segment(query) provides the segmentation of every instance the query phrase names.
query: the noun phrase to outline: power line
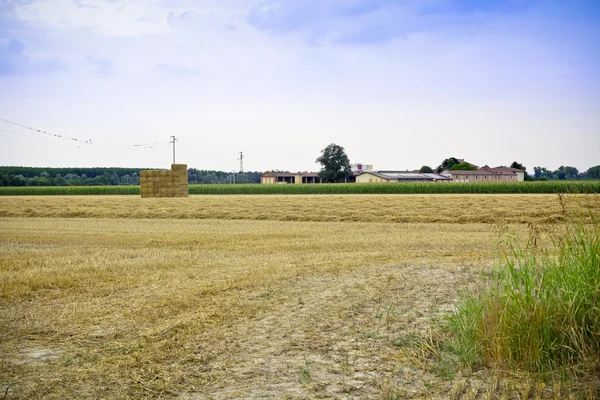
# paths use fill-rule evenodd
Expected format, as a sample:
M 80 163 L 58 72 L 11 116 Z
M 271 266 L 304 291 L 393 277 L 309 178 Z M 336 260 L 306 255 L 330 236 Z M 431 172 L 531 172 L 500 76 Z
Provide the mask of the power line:
M 171 136 L 169 143 L 171 144 L 172 142 L 173 146 L 173 164 L 175 164 L 175 145 L 177 140 L 175 136 Z
M 240 162 L 240 168 L 239 172 L 242 173 L 243 173 L 243 159 L 244 157 L 243 152 L 240 152 L 239 155 L 239 159 L 238 159 Z
M 0 128 L 0 132 L 1 131 L 13 134 L 24 137 L 30 138 L 32 139 L 41 141 L 58 145 L 69 147 L 81 149 L 83 147 L 79 146 L 75 146 L 64 143 L 60 143 L 47 140 L 40 138 L 38 138 L 20 133 L 15 132 L 7 129 Z
M 185 151 L 195 156 L 199 157 L 203 157 L 203 156 L 197 153 L 191 151 L 187 149 L 182 149 Z
M 84 141 L 84 140 L 52 133 L 39 129 L 32 128 L 32 127 L 17 123 L 0 117 L 0 120 L 4 121 L 17 126 L 36 132 L 45 134 L 51 136 L 67 140 L 75 141 L 86 144 L 92 144 L 92 140 L 90 139 Z
M 159 142 L 136 144 L 130 145 L 126 145 L 111 143 L 93 143 L 92 139 L 84 140 L 72 137 L 70 137 L 45 131 L 41 129 L 38 129 L 3 118 L 0 117 L 0 120 L 35 132 L 66 140 L 75 141 L 83 144 L 96 146 L 101 145 L 114 147 L 116 146 L 125 148 L 138 147 L 146 149 L 151 149 L 158 146 Z

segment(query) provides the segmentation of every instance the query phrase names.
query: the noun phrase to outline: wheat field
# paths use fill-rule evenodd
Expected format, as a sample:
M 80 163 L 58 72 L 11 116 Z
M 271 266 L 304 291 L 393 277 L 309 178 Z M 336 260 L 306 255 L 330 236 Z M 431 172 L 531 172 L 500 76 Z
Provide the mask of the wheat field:
M 568 398 L 569 388 L 553 387 L 526 378 L 498 380 L 495 370 L 467 371 L 455 370 L 433 356 L 437 341 L 434 328 L 464 290 L 477 285 L 478 277 L 494 264 L 503 233 L 526 237 L 533 224 L 551 224 L 561 219 L 561 205 L 553 195 L 467 195 L 351 196 L 195 196 L 185 199 L 143 199 L 127 197 L 0 197 L 0 388 L 6 398 L 177 399 L 284 398 L 384 399 L 399 398 L 507 398 L 531 393 L 532 398 Z M 595 215 L 600 211 L 599 198 L 574 198 L 575 205 Z

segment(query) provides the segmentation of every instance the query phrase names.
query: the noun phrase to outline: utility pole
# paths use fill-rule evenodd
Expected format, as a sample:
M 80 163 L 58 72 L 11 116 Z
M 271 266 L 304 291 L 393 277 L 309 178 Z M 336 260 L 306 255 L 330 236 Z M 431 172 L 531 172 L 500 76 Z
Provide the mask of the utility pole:
M 171 136 L 171 138 L 169 142 L 171 144 L 172 142 L 173 146 L 173 164 L 175 164 L 175 144 L 178 139 L 175 138 L 175 136 Z
M 239 172 L 242 173 L 243 173 L 243 159 L 244 157 L 243 152 L 240 152 L 239 155 L 239 159 L 238 159 L 240 162 L 240 168 Z

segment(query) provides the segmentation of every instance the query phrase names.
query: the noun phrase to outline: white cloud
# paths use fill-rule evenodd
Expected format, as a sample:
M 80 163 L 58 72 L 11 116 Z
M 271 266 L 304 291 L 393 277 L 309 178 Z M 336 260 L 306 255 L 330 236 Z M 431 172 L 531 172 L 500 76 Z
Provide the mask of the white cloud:
M 416 168 L 455 155 L 483 164 L 506 164 L 516 159 L 530 166 L 540 163 L 556 168 L 543 157 L 553 149 L 573 149 L 568 143 L 589 143 L 578 154 L 575 149 L 559 163 L 581 162 L 580 169 L 593 162 L 599 124 L 595 106 L 600 106 L 598 74 L 584 44 L 573 28 L 558 30 L 565 39 L 550 41 L 545 33 L 551 27 L 544 18 L 518 14 L 489 19 L 485 26 L 437 23 L 439 16 L 423 18 L 397 10 L 390 14 L 374 10 L 355 16 L 338 16 L 328 25 L 324 41 L 307 43 L 307 32 L 300 29 L 274 34 L 248 23 L 249 11 L 262 0 L 151 1 L 71 2 L 60 0 L 17 6 L 17 14 L 26 26 L 13 34 L 23 38 L 22 55 L 59 59 L 71 69 L 45 77 L 22 74 L 1 79 L 0 107 L 6 117 L 48 130 L 92 137 L 95 142 L 130 143 L 166 141 L 172 133 L 180 137 L 180 146 L 203 156 L 189 159 L 192 167 L 232 170 L 237 152 L 248 153 L 248 169 L 312 170 L 319 150 L 333 141 L 346 147 L 352 159 L 373 164 L 378 168 Z M 157 166 L 156 153 L 98 152 L 79 158 L 72 155 L 75 164 Z M 54 165 L 65 159 L 57 152 L 18 152 L 21 143 L 1 137 L 5 163 Z M 365 40 L 365 34 L 380 23 L 387 26 L 401 24 L 387 40 Z M 570 125 L 574 130 L 568 135 L 563 134 Z
M 39 1 L 17 7 L 16 12 L 23 20 L 42 24 L 50 28 L 66 29 L 91 28 L 99 34 L 119 36 L 134 36 L 168 34 L 171 32 L 167 18 L 167 14 L 162 9 L 156 8 L 156 1 L 124 0 L 112 2 L 102 1 L 86 1 L 79 4 L 70 0 L 54 0 L 52 1 Z

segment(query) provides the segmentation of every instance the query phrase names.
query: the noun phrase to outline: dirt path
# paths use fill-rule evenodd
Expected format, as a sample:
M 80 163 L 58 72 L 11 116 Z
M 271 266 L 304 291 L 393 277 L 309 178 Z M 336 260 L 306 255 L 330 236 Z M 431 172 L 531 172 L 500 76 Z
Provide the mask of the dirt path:
M 271 295 L 285 298 L 276 309 L 251 320 L 240 321 L 221 332 L 223 348 L 204 349 L 216 353 L 208 371 L 214 382 L 195 392 L 182 397 L 188 399 L 275 398 L 377 398 L 393 388 L 407 396 L 425 394 L 432 388 L 429 382 L 437 378 L 408 365 L 403 366 L 398 361 L 408 356 L 401 347 L 408 340 L 417 340 L 426 336 L 429 323 L 439 310 L 452 303 L 460 289 L 473 277 L 473 270 L 452 271 L 424 266 L 381 266 L 356 270 L 352 274 L 332 276 L 313 276 L 276 289 Z M 403 381 L 401 387 L 395 386 L 398 381 Z

